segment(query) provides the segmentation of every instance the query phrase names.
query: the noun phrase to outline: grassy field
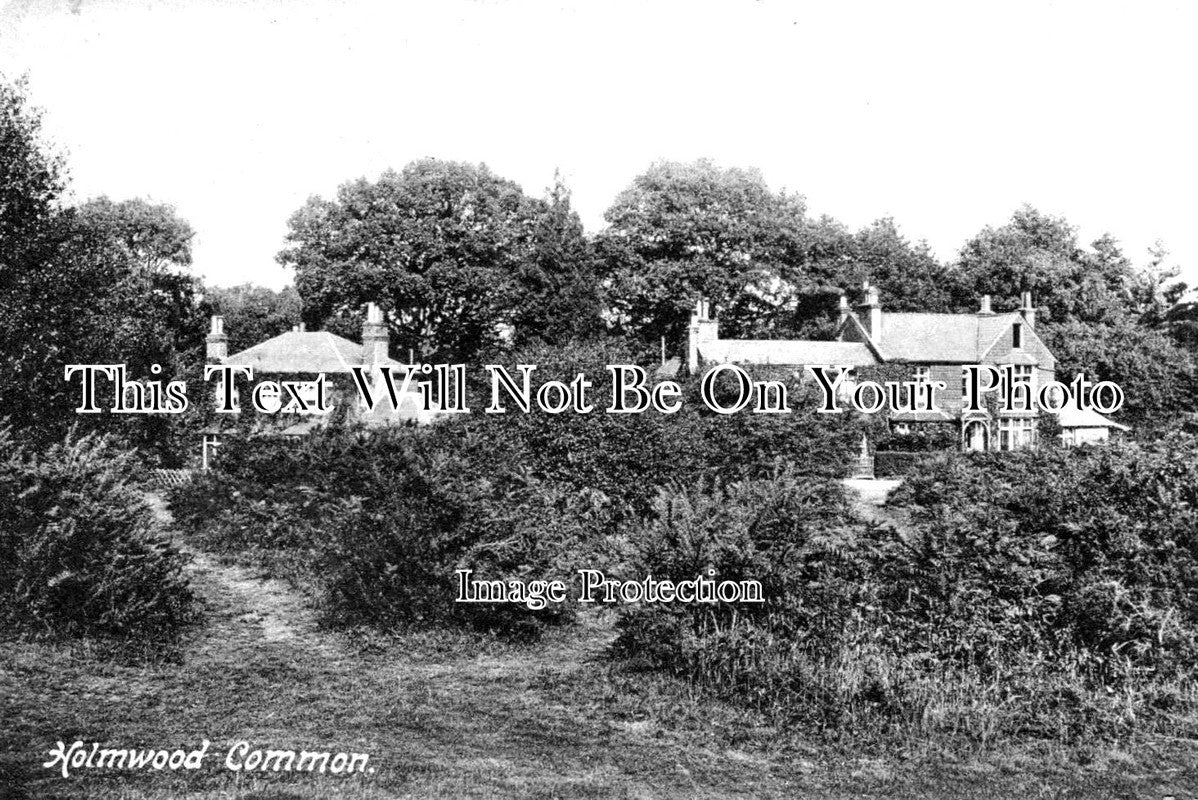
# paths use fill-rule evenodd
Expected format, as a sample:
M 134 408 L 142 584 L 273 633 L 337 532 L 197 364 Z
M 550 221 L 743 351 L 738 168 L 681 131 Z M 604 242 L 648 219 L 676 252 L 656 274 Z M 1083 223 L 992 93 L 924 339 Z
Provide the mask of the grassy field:
M 102 653 L 91 644 L 8 643 L 0 653 L 0 798 L 207 798 L 574 797 L 773 797 L 834 798 L 891 797 L 996 798 L 1194 797 L 1198 792 L 1194 742 L 1140 742 L 1130 749 L 1108 746 L 1081 753 L 1044 745 L 987 753 L 949 753 L 926 748 L 875 753 L 845 745 L 814 744 L 798 732 L 779 732 L 753 714 L 696 696 L 682 683 L 613 664 L 604 653 L 614 635 L 608 618 L 598 614 L 535 645 L 513 645 L 477 636 L 444 633 L 387 638 L 320 631 L 306 601 L 283 584 L 196 552 L 191 577 L 206 606 L 206 621 L 173 651 L 137 658 Z M 195 748 L 204 737 L 213 742 L 202 769 L 193 772 L 78 770 L 69 778 L 40 766 L 56 740 L 98 742 L 107 747 Z M 225 751 L 242 739 L 261 749 L 313 749 L 369 753 L 372 773 L 349 776 L 290 773 L 253 775 L 224 768 Z

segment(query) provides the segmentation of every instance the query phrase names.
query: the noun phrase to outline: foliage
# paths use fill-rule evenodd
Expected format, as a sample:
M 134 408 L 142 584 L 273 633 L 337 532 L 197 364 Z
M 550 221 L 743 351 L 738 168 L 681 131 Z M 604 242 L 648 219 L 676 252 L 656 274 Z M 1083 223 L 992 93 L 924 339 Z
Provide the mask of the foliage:
M 401 172 L 387 171 L 374 183 L 363 179 L 342 185 L 334 201 L 315 197 L 291 217 L 287 248 L 278 256 L 281 263 L 296 269 L 296 286 L 303 299 L 305 321 L 316 326 L 332 318 L 355 318 L 364 304 L 376 301 L 388 314 L 393 344 L 403 352 L 410 348 L 426 360 L 463 360 L 498 342 L 503 324 L 539 325 L 542 334 L 572 336 L 596 314 L 595 297 L 584 285 L 588 269 L 587 246 L 562 188 L 556 189 L 550 204 L 527 197 L 516 184 L 493 174 L 486 166 L 429 159 L 410 163 Z
M 182 271 L 190 262 L 191 228 L 169 208 L 136 200 L 117 203 L 103 197 L 66 210 L 55 202 L 62 187 L 58 164 L 38 138 L 38 115 L 26 108 L 22 85 L 0 86 L 0 143 L 3 147 L 4 195 L 0 204 L 0 349 L 4 367 L 0 372 L 0 403 L 24 437 L 47 443 L 62 437 L 71 425 L 106 426 L 134 444 L 152 446 L 164 440 L 172 423 L 160 417 L 80 417 L 73 412 L 78 403 L 78 382 L 63 381 L 64 365 L 127 363 L 132 378 L 165 378 L 178 374 L 201 340 L 202 327 L 195 305 L 196 283 Z M 163 369 L 157 376 L 150 371 L 155 363 Z
M 1076 322 L 1052 326 L 1041 332 L 1057 360 L 1056 373 L 1058 380 L 1069 383 L 1076 374 L 1084 373 L 1089 381 L 1109 380 L 1119 385 L 1125 394 L 1124 408 L 1113 418 L 1142 432 L 1166 425 L 1180 415 L 1193 409 L 1198 398 L 1198 364 L 1193 353 L 1176 344 L 1167 334 L 1125 321 L 1092 325 Z
M 965 289 L 961 286 L 958 272 L 936 260 L 925 241 L 912 245 L 901 233 L 895 221 L 888 217 L 878 220 L 857 232 L 853 238 L 848 262 L 838 269 L 837 283 L 845 289 L 859 287 L 866 281 L 878 291 L 884 310 L 898 312 L 950 312 L 959 307 L 972 305 L 972 298 L 965 297 Z
M 11 431 L 0 431 L 0 620 L 17 632 L 78 634 L 102 633 L 126 637 L 142 637 L 172 634 L 193 618 L 192 595 L 182 571 L 186 559 L 177 548 L 162 537 L 136 483 L 131 454 L 117 450 L 110 440 L 92 435 L 72 436 L 39 454 L 15 444 Z
M 1010 222 L 997 228 L 987 227 L 962 247 L 957 267 L 968 296 L 992 295 L 995 310 L 1018 308 L 1021 292 L 1030 291 L 1040 311 L 1039 321 L 1054 324 L 1070 322 L 1106 323 L 1120 319 L 1132 310 L 1131 288 L 1136 278 L 1135 271 L 1112 237 L 1105 236 L 1095 241 L 1089 252 L 1079 244 L 1077 230 L 1062 217 L 1052 217 L 1027 205 L 1014 213 Z
M 1155 444 L 1000 454 L 945 454 L 924 460 L 890 501 L 905 512 L 903 529 L 849 523 L 833 503 L 809 517 L 785 504 L 813 489 L 789 475 L 724 489 L 674 488 L 662 493 L 639 535 L 629 574 L 692 574 L 712 563 L 719 574 L 738 575 L 747 563 L 766 586 L 764 607 L 646 605 L 622 610 L 622 651 L 777 714 L 843 734 L 885 730 L 928 733 L 953 731 L 979 738 L 1030 734 L 1065 740 L 1084 735 L 1123 735 L 1137 727 L 1151 728 L 1193 709 L 1198 645 L 1197 439 L 1180 437 Z
M 744 335 L 752 325 L 770 324 L 764 319 L 785 310 L 808 281 L 798 270 L 808 257 L 804 249 L 805 209 L 801 197 L 771 192 L 758 170 L 719 167 L 706 159 L 687 164 L 664 162 L 655 163 L 618 197 L 604 215 L 610 226 L 600 235 L 598 244 L 603 258 L 602 274 L 619 331 L 653 343 L 662 335 L 676 345 L 681 342 L 689 312 L 701 296 L 718 306 L 727 335 Z
M 41 138 L 41 113 L 30 107 L 26 95 L 26 82 L 7 83 L 0 75 L 0 264 L 5 288 L 14 277 L 14 273 L 29 250 L 36 245 L 63 189 L 63 167 L 60 157 L 50 153 Z
M 519 604 L 456 604 L 456 569 L 473 569 L 482 580 L 536 579 L 569 573 L 573 559 L 586 559 L 583 543 L 595 540 L 605 518 L 605 501 L 594 493 L 543 484 L 515 468 L 485 472 L 434 438 L 412 429 L 370 433 L 331 428 L 303 439 L 264 437 L 231 441 L 222 448 L 217 467 L 171 497 L 179 524 L 200 534 L 208 546 L 225 551 L 293 551 L 308 561 L 302 580 L 316 582 L 327 622 L 340 625 L 372 625 L 383 628 L 463 623 L 504 632 L 530 634 L 542 625 L 570 617 L 570 605 L 534 610 Z M 458 442 L 470 452 L 484 452 L 487 442 Z
M 290 330 L 300 323 L 302 303 L 299 295 L 294 287 L 289 286 L 277 291 L 249 283 L 230 287 L 205 287 L 203 299 L 206 306 L 207 316 L 220 315 L 225 319 L 224 330 L 228 338 L 228 353 L 234 354 Z

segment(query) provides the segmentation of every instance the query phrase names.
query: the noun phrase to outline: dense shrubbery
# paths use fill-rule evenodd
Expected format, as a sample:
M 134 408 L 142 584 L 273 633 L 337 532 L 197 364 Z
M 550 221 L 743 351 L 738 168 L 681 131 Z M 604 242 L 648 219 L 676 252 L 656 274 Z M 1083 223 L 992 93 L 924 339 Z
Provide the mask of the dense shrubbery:
M 172 633 L 192 618 L 192 596 L 181 570 L 186 560 L 174 546 L 157 535 L 153 515 L 134 480 L 132 455 L 115 449 L 108 440 L 91 435 L 67 440 L 36 454 L 17 445 L 8 431 L 0 431 L 0 611 L 1 627 L 33 633 L 106 634 L 121 636 L 154 636 Z
M 490 387 L 472 387 L 471 414 L 450 418 L 430 428 L 368 433 L 335 428 L 302 440 L 272 438 L 232 441 L 222 449 L 217 468 L 172 497 L 177 521 L 204 536 L 209 545 L 232 551 L 256 551 L 274 563 L 307 563 L 307 576 L 319 583 L 327 618 L 337 623 L 391 626 L 460 619 L 498 629 L 523 628 L 571 611 L 568 605 L 532 612 L 519 606 L 454 604 L 454 570 L 471 567 L 487 580 L 570 577 L 575 567 L 602 567 L 621 531 L 647 509 L 659 487 L 673 481 L 751 478 L 769 474 L 780 460 L 795 459 L 806 473 L 840 476 L 857 435 L 853 420 L 814 414 L 814 403 L 796 399 L 793 416 L 724 416 L 701 412 L 695 396 L 676 414 L 604 414 L 609 396 L 603 364 L 627 362 L 627 354 L 591 348 L 528 352 L 518 362 L 538 364 L 535 381 L 572 378 L 579 370 L 594 378 L 594 412 L 484 414 Z
M 340 428 L 299 439 L 267 438 L 232 441 L 221 451 L 220 467 L 173 494 L 172 503 L 178 521 L 187 529 L 200 532 L 209 546 L 226 551 L 251 551 L 277 558 L 281 554 L 304 562 L 303 578 L 316 581 L 328 622 L 389 628 L 457 620 L 501 631 L 527 632 L 571 613 L 569 605 L 533 610 L 514 604 L 455 604 L 455 569 L 472 569 L 484 580 L 532 579 L 569 573 L 572 559 L 588 560 L 584 543 L 601 541 L 610 516 L 609 503 L 597 493 L 544 484 L 518 467 L 483 469 L 484 454 L 495 452 L 492 444 L 466 435 L 447 440 L 453 433 L 410 429 L 368 433 Z
M 916 524 L 907 557 L 891 560 L 888 577 L 900 583 L 934 572 L 940 580 L 921 589 L 923 596 L 903 599 L 909 607 L 924 609 L 922 640 L 945 627 L 949 618 L 968 627 L 971 657 L 983 664 L 1006 648 L 1073 654 L 1093 677 L 1109 685 L 1150 672 L 1160 674 L 1189 669 L 1198 651 L 1198 445 L 1193 438 L 1168 440 L 1151 446 L 1124 445 L 973 457 L 943 456 L 901 488 L 893 501 L 913 507 Z
M 847 523 L 832 491 L 787 475 L 715 491 L 672 489 L 659 496 L 632 563 L 633 574 L 696 573 L 707 562 L 732 575 L 750 565 L 767 587 L 764 608 L 644 606 L 623 613 L 621 648 L 721 692 L 749 700 L 779 715 L 841 731 L 963 731 L 983 741 L 995 735 L 1041 734 L 1063 739 L 1084 733 L 1120 734 L 1198 705 L 1195 670 L 1198 636 L 1198 442 L 1178 439 L 1152 447 L 1128 446 L 973 457 L 950 453 L 926 462 L 891 501 L 906 506 L 912 522 L 905 530 Z

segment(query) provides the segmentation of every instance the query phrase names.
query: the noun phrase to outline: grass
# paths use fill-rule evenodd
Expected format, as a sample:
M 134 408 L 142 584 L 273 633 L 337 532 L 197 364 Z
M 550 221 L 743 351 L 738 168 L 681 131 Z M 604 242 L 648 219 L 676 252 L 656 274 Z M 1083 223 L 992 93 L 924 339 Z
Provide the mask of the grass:
M 533 645 L 515 645 L 472 634 L 443 632 L 392 636 L 321 631 L 308 604 L 285 585 L 197 552 L 191 578 L 206 604 L 206 622 L 171 649 L 151 654 L 111 653 L 95 643 L 9 642 L 0 649 L 0 798 L 214 798 L 573 797 L 999 798 L 1190 797 L 1198 794 L 1198 750 L 1192 742 L 1160 741 L 1068 751 L 1046 745 L 962 754 L 927 748 L 896 752 L 808 741 L 801 731 L 779 731 L 751 712 L 704 698 L 684 683 L 611 661 L 604 652 L 614 635 L 609 617 L 594 615 Z M 203 737 L 213 742 L 203 769 L 194 772 L 78 770 L 70 779 L 40 766 L 56 740 L 95 742 L 112 747 L 196 747 Z M 226 748 L 242 739 L 258 747 L 368 752 L 375 773 L 345 777 L 299 773 L 250 776 L 223 768 Z

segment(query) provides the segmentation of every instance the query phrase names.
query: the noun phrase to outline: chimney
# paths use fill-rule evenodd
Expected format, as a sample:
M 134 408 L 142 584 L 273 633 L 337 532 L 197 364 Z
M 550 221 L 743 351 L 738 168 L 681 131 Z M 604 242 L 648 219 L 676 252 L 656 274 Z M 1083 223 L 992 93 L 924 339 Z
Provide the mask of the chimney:
M 1027 326 L 1034 329 L 1036 316 L 1036 310 L 1032 302 L 1032 294 L 1029 290 L 1022 293 L 1020 312 Z
M 982 296 L 978 315 L 992 315 L 993 313 L 991 309 L 991 296 L 988 294 Z
M 690 325 L 688 331 L 688 368 L 692 374 L 697 373 L 704 344 L 718 341 L 718 321 L 710 318 L 711 311 L 709 302 L 701 297 L 697 302 L 690 319 Z
M 366 319 L 363 325 L 362 341 L 363 351 L 362 361 L 364 366 L 371 366 L 384 362 L 389 356 L 389 331 L 382 310 L 374 303 L 368 303 Z
M 882 328 L 882 313 L 877 289 L 870 286 L 868 280 L 862 285 L 865 292 L 865 301 L 857 306 L 861 312 L 859 316 L 864 327 L 871 340 L 876 343 L 881 342 Z
M 214 315 L 211 319 L 211 327 L 206 339 L 206 362 L 211 363 L 219 363 L 228 357 L 228 338 L 223 329 L 224 320 L 222 316 Z

